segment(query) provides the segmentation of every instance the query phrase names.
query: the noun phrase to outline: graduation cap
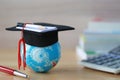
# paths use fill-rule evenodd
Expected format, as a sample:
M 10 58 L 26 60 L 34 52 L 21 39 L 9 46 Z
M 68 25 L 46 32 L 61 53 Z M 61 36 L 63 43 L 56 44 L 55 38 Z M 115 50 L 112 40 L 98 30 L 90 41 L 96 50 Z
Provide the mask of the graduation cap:
M 48 23 L 31 23 L 33 24 L 29 23 L 17 23 L 17 25 L 9 28 L 6 28 L 6 30 L 13 31 L 21 31 L 22 33 L 22 37 L 19 41 L 18 46 L 18 67 L 20 70 L 21 63 L 21 59 L 20 55 L 21 51 L 20 52 L 21 46 L 22 43 L 23 45 L 23 54 L 24 52 L 23 61 L 23 66 L 25 70 L 26 65 L 26 61 L 25 58 L 26 52 L 25 43 L 30 45 L 40 47 L 44 47 L 49 46 L 57 42 L 58 42 L 58 33 L 59 31 L 74 30 L 74 28 L 69 26 L 64 25 L 60 25 Z
M 7 28 L 6 29 L 6 30 L 13 31 L 23 31 L 23 37 L 25 41 L 25 43 L 29 44 L 30 45 L 41 47 L 49 46 L 50 45 L 58 41 L 58 33 L 59 31 L 74 30 L 74 28 L 69 26 L 64 25 L 60 25 L 48 23 L 33 23 L 31 24 L 27 23 L 29 24 L 25 23 L 17 23 L 17 25 L 13 27 Z

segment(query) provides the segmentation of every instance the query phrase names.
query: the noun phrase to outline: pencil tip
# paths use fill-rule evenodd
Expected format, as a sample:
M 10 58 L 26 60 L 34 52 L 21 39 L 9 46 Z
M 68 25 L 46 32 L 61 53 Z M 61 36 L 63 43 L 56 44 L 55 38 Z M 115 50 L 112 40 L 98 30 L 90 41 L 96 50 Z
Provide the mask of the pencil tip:
M 26 74 L 18 71 L 14 71 L 14 75 L 24 77 L 24 78 L 28 78 L 30 77 Z
M 30 78 L 27 74 L 26 77 L 26 78 Z

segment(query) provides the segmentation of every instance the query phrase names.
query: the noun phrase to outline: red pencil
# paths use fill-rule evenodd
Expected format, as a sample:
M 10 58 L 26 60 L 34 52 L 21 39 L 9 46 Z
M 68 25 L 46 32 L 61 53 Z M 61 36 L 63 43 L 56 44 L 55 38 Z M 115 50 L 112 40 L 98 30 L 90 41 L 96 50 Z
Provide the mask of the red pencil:
M 6 73 L 11 74 L 9 75 L 21 76 L 21 77 L 28 78 L 29 76 L 24 73 L 18 71 L 10 68 L 6 67 L 0 65 L 0 71 Z

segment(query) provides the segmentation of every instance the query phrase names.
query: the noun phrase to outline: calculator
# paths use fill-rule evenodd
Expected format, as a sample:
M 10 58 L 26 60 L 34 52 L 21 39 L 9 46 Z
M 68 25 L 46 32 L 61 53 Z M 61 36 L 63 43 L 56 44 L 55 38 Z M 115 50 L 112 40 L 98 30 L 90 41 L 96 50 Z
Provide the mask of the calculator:
M 112 73 L 116 74 L 120 73 L 120 46 L 118 46 L 116 47 L 108 52 L 109 53 L 104 54 L 100 54 L 96 56 L 91 57 L 86 60 L 82 60 L 80 63 L 80 65 L 82 65 L 88 68 L 94 69 L 98 70 Z

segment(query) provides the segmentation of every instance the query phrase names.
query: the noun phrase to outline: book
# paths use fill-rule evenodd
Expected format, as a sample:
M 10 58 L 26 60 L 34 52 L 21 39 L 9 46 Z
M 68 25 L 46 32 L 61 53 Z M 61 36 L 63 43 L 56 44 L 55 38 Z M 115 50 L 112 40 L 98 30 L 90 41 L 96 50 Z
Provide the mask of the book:
M 118 22 L 101 22 L 103 21 L 100 22 L 92 21 L 88 23 L 88 27 L 85 31 L 85 32 L 98 33 L 115 33 L 120 34 L 120 23 Z
M 82 59 L 88 59 L 86 58 L 91 57 L 95 55 L 104 54 L 109 52 L 109 50 L 110 50 L 117 46 L 118 45 L 120 45 L 120 23 L 116 22 L 89 22 L 88 24 L 88 28 L 84 30 L 81 36 L 80 34 L 79 41 L 79 42 L 76 48 L 76 52 L 78 56 Z

